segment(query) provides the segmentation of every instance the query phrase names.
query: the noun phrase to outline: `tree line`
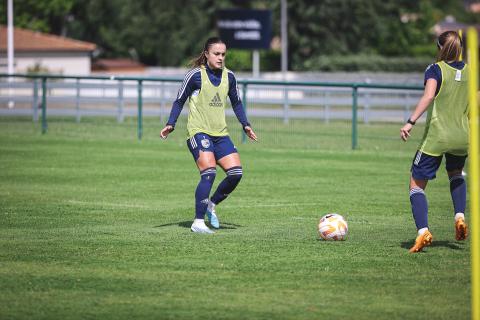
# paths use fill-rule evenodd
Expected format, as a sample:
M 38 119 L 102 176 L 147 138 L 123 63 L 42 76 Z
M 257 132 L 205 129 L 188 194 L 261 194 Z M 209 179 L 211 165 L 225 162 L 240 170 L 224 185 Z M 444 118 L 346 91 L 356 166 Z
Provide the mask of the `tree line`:
M 452 0 L 288 0 L 289 70 L 369 70 L 408 71 L 415 70 L 427 60 L 432 60 L 436 51 L 432 27 L 448 15 L 454 16 L 457 20 L 466 23 L 478 23 L 480 18 L 464 9 L 468 1 Z M 55 34 L 95 43 L 100 47 L 94 57 L 101 58 L 130 57 L 148 65 L 157 66 L 185 66 L 191 58 L 199 53 L 206 38 L 217 35 L 216 22 L 218 9 L 235 8 L 272 9 L 272 25 L 273 37 L 277 39 L 280 35 L 280 1 L 254 0 L 175 0 L 14 0 L 14 22 L 16 26 Z M 250 51 L 231 49 L 229 53 L 229 66 L 236 70 L 251 69 Z M 262 68 L 268 70 L 280 70 L 280 50 L 261 51 Z M 0 24 L 6 24 L 6 0 L 0 11 Z

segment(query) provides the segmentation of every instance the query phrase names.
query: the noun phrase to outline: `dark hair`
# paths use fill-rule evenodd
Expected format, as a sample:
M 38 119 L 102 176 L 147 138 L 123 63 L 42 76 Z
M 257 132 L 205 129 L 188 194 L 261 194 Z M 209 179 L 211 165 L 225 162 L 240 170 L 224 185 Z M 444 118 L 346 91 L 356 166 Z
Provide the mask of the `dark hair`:
M 463 46 L 462 39 L 456 31 L 446 31 L 441 34 L 438 38 L 437 43 L 437 47 L 439 48 L 439 52 L 437 57 L 437 61 L 458 61 L 461 55 Z
M 209 50 L 212 45 L 217 44 L 226 44 L 218 37 L 210 37 L 212 38 L 208 38 L 204 45 L 202 52 L 195 58 L 190 61 L 190 65 L 193 67 L 198 67 L 207 63 L 207 60 L 205 54 Z

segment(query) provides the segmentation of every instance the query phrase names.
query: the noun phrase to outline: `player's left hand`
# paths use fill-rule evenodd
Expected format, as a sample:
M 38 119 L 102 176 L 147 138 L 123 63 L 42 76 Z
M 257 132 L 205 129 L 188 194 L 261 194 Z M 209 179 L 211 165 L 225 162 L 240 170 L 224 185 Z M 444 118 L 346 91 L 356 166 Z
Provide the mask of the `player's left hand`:
M 258 139 L 255 133 L 251 127 L 250 126 L 246 126 L 245 125 L 244 130 L 246 134 L 251 140 L 258 141 Z
M 161 130 L 160 135 L 160 137 L 163 139 L 167 139 L 168 135 L 174 130 L 174 127 L 171 125 L 167 125 Z
M 407 140 L 410 136 L 410 132 L 414 125 L 407 123 L 400 129 L 400 136 L 403 141 L 407 141 Z

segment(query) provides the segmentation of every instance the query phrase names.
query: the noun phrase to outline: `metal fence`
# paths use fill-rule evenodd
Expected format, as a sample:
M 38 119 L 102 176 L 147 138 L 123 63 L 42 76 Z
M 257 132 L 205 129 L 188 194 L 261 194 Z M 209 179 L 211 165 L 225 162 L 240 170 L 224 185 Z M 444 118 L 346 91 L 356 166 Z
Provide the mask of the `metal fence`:
M 72 116 L 80 123 L 82 116 L 93 116 L 102 115 L 115 116 L 118 122 L 122 122 L 126 116 L 137 116 L 137 135 L 141 140 L 143 132 L 143 118 L 149 116 L 159 117 L 161 122 L 165 122 L 170 110 L 171 103 L 175 100 L 182 78 L 151 78 L 100 76 L 80 76 L 8 74 L 0 74 L 0 107 L 0 115 L 29 115 L 35 121 L 41 120 L 43 134 L 47 131 L 47 113 L 52 116 Z M 238 82 L 244 106 L 250 117 L 279 119 L 287 124 L 293 119 L 316 119 L 327 122 L 338 119 L 351 121 L 352 131 L 352 149 L 357 148 L 357 123 L 360 119 L 365 123 L 372 121 L 405 121 L 421 94 L 422 86 L 388 84 L 325 82 L 273 81 L 240 79 Z M 226 109 L 227 116 L 233 116 L 233 110 Z M 67 109 L 66 105 L 74 106 Z

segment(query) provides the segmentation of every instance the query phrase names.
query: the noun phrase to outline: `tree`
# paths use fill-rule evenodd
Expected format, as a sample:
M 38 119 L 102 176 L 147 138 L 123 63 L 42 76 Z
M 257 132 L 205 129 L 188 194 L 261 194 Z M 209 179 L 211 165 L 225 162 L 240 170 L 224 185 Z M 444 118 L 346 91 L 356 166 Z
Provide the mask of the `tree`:
M 96 43 L 100 47 L 100 57 L 132 57 L 150 65 L 173 66 L 186 65 L 189 59 L 201 52 L 204 41 L 210 36 L 216 35 L 216 15 L 218 10 L 233 7 L 264 9 L 272 10 L 273 36 L 280 36 L 280 1 L 256 0 L 178 0 L 174 1 L 142 0 L 15 0 L 15 26 L 53 33 Z M 480 18 L 466 12 L 462 1 L 452 0 L 290 0 L 288 4 L 289 34 L 289 52 L 290 69 L 296 70 L 313 69 L 326 64 L 318 61 L 324 57 L 332 57 L 331 61 L 338 61 L 338 57 L 365 57 L 369 55 L 395 57 L 433 56 L 436 50 L 430 28 L 448 14 L 454 14 L 458 21 L 479 22 Z M 0 8 L 0 23 L 6 23 L 6 6 Z M 264 59 L 278 59 L 278 54 L 261 54 Z M 244 53 L 238 54 L 233 51 L 237 58 L 245 62 Z M 359 63 L 366 59 L 353 59 Z M 274 62 L 261 65 L 278 65 Z
M 204 40 L 215 33 L 213 17 L 215 10 L 210 1 L 197 1 L 193 2 L 184 0 L 170 1 L 138 0 L 134 1 L 126 0 L 109 1 L 105 0 L 89 0 L 85 1 L 77 1 L 73 9 L 75 20 L 70 29 L 73 36 L 97 43 L 102 49 L 102 55 L 106 57 L 138 56 L 139 60 L 149 65 L 163 65 L 167 66 L 183 64 L 195 52 L 200 52 Z
M 65 27 L 68 23 L 70 10 L 76 0 L 16 0 L 14 3 L 14 24 L 18 27 L 57 34 L 61 34 L 65 31 Z M 3 1 L 4 5 L 0 7 L 0 24 L 7 24 L 7 1 Z

